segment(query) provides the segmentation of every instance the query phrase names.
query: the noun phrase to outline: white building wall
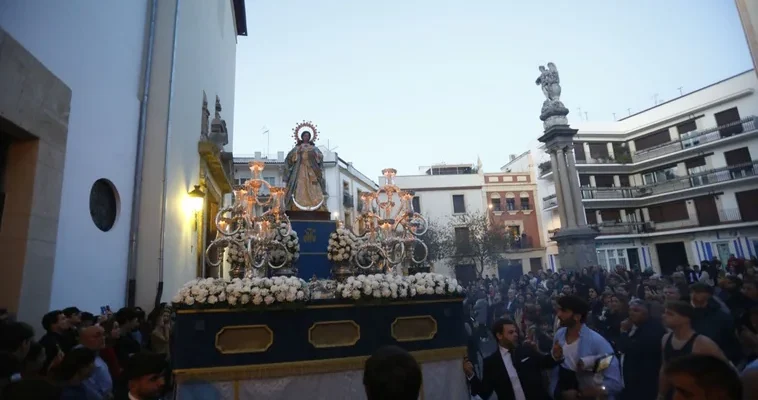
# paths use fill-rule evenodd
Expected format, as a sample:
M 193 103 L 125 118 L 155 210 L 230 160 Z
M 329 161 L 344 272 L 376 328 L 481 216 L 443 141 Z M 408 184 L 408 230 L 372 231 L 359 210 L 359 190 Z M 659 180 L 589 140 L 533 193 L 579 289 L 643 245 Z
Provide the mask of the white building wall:
M 207 93 L 212 119 L 215 95 L 220 97 L 223 110 L 221 116 L 226 120 L 229 133 L 229 142 L 226 146 L 227 152 L 232 150 L 233 135 L 236 53 L 237 38 L 231 1 L 223 1 L 216 4 L 210 2 L 179 0 L 179 11 L 173 99 L 169 137 L 167 203 L 163 301 L 168 301 L 184 283 L 196 277 L 197 253 L 197 233 L 194 229 L 195 219 L 191 211 L 186 208 L 187 194 L 199 181 L 200 167 L 197 144 L 200 137 L 200 114 L 203 90 Z
M 61 308 L 74 305 L 94 312 L 106 303 L 116 308 L 124 304 L 129 225 L 131 211 L 139 106 L 139 91 L 147 9 L 147 0 L 132 0 L 125 2 L 36 0 L 32 1 L 4 1 L 0 7 L 0 25 L 73 90 L 66 158 L 63 175 L 63 186 L 50 308 Z M 118 191 L 119 213 L 115 224 L 109 232 L 102 232 L 94 224 L 89 213 L 89 197 L 92 184 L 101 177 L 110 180 Z

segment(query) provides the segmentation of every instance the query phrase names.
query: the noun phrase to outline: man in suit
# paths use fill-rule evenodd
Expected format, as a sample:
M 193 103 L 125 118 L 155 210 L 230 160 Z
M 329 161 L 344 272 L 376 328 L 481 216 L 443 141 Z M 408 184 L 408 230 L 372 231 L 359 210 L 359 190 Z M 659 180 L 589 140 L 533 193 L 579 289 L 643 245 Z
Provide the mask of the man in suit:
M 486 400 L 495 392 L 499 400 L 550 400 L 547 389 L 544 384 L 542 370 L 552 368 L 562 362 L 563 356 L 561 346 L 554 346 L 551 354 L 540 354 L 532 343 L 518 345 L 518 329 L 514 321 L 506 319 L 498 319 L 492 327 L 492 333 L 498 344 L 498 349 L 491 355 L 484 359 L 482 379 L 476 376 L 472 363 L 468 360 L 464 360 L 464 371 L 470 383 L 472 395 L 477 395 Z

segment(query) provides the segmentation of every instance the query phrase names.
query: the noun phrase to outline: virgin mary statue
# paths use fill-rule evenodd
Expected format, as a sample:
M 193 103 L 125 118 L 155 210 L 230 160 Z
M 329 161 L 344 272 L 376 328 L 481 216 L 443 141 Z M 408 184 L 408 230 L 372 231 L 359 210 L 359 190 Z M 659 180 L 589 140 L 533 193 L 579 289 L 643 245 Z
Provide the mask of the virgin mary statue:
M 286 169 L 284 176 L 286 188 L 286 195 L 285 204 L 288 210 L 302 210 L 307 211 L 326 210 L 325 202 L 326 194 L 326 188 L 323 173 L 323 154 L 315 145 L 316 131 L 314 126 L 308 123 L 299 124 L 295 130 L 296 146 L 287 154 L 285 164 Z M 301 129 L 307 127 L 314 131 L 313 137 L 310 131 Z

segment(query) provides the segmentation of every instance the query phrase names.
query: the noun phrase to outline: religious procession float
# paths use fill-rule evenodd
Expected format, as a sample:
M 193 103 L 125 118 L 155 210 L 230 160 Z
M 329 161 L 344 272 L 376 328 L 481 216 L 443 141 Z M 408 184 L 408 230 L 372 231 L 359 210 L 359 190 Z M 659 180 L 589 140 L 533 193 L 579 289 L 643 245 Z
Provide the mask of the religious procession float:
M 465 352 L 462 287 L 454 279 L 438 274 L 410 270 L 426 261 L 427 249 L 421 238 L 427 230 L 427 220 L 412 208 L 413 193 L 401 190 L 394 184 L 395 169 L 383 170 L 387 182 L 376 191 L 361 194 L 362 208 L 352 230 L 331 219 L 326 204 L 328 196 L 324 179 L 323 155 L 315 143 L 319 135 L 315 125 L 305 121 L 292 130 L 296 145 L 286 156 L 284 187 L 274 187 L 261 178 L 262 160 L 249 163 L 253 177 L 234 190 L 234 204 L 219 211 L 215 220 L 219 234 L 206 251 L 206 264 L 228 272 L 228 276 L 191 280 L 174 296 L 175 321 L 171 353 L 179 398 L 236 399 L 284 399 L 306 397 L 313 399 L 363 399 L 362 368 L 366 358 L 382 345 L 397 345 L 411 352 L 422 366 L 424 376 L 423 399 L 465 398 L 467 391 L 461 372 L 461 360 Z

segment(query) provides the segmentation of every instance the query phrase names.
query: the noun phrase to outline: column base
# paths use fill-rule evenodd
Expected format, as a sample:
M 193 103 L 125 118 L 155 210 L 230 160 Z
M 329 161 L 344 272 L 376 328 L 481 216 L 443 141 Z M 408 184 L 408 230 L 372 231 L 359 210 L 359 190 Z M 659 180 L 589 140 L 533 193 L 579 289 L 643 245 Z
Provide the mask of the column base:
M 599 235 L 598 231 L 587 226 L 579 227 L 562 229 L 554 235 L 554 239 L 558 244 L 560 266 L 566 270 L 580 270 L 592 266 L 598 266 L 595 238 Z

